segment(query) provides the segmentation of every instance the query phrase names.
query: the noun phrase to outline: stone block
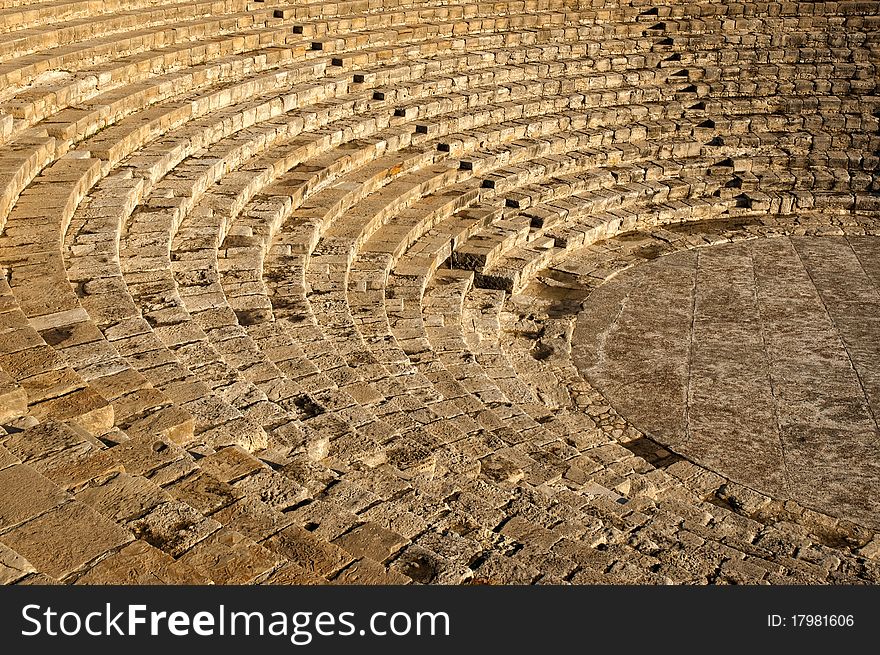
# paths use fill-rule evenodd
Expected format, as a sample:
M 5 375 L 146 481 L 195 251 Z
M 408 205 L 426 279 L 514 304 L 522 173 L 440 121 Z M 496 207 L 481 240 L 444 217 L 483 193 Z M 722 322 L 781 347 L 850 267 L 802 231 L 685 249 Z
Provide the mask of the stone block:
M 131 534 L 95 512 L 82 503 L 70 502 L 22 524 L 3 534 L 2 541 L 27 559 L 38 570 L 60 580 L 80 569 L 90 562 L 132 540 Z

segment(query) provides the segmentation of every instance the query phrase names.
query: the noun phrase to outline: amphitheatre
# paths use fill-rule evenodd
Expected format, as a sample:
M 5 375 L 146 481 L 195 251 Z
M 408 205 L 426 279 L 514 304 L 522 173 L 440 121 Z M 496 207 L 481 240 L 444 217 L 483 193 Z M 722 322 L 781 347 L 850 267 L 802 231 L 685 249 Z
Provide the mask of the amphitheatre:
M 434 0 L 0 0 L 0 582 L 25 584 L 877 584 L 880 570 L 880 1 L 520 0 L 481 2 Z

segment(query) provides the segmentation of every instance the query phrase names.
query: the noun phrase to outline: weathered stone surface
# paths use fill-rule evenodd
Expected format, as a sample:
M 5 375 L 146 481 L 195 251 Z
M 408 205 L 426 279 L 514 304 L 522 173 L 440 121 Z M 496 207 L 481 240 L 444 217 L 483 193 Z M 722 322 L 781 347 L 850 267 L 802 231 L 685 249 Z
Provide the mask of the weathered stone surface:
M 168 492 L 175 498 L 195 508 L 203 514 L 210 514 L 234 502 L 241 496 L 234 488 L 204 472 L 200 471 L 192 475 L 182 479 L 167 487 Z
M 623 414 L 655 438 L 708 467 L 776 498 L 789 498 L 832 515 L 880 527 L 871 498 L 880 487 L 880 455 L 875 442 L 880 433 L 873 410 L 877 395 L 870 385 L 875 364 L 877 289 L 846 238 L 772 239 L 687 251 L 629 270 L 597 290 L 586 303 L 574 337 L 579 365 Z M 676 420 L 662 418 L 675 411 Z
M 217 584 L 247 584 L 269 571 L 279 562 L 279 558 L 270 551 L 237 532 L 226 528 L 222 528 L 196 545 L 182 556 L 179 561 L 183 564 L 203 573 Z
M 220 524 L 203 516 L 189 506 L 178 502 L 168 502 L 156 507 L 145 516 L 134 521 L 129 525 L 132 533 L 139 538 L 174 557 L 178 557 L 199 541 L 220 528 Z
M 136 540 L 103 559 L 76 580 L 77 584 L 147 585 L 168 584 L 210 584 L 210 579 L 203 576 L 197 571 L 141 540 Z
M 27 575 L 35 572 L 34 567 L 23 557 L 0 542 L 0 584 L 10 584 L 15 582 Z
M 379 563 L 366 557 L 356 561 L 347 567 L 334 578 L 333 583 L 347 585 L 397 585 L 410 583 L 410 579 L 396 571 L 387 569 Z
M 27 413 L 28 397 L 26 391 L 21 387 L 9 376 L 0 369 L 0 424 L 15 418 L 23 416 Z
M 262 584 L 277 585 L 320 585 L 327 584 L 326 580 L 309 572 L 304 568 L 297 564 L 287 563 L 275 571 L 262 582 Z
M 224 525 L 245 535 L 255 540 L 262 540 L 286 527 L 294 522 L 294 518 L 288 513 L 281 513 L 261 501 L 250 498 L 243 498 L 215 513 L 211 517 Z
M 94 509 L 117 522 L 123 523 L 142 516 L 155 507 L 172 499 L 170 495 L 144 478 L 131 476 L 125 473 L 120 473 L 101 485 L 90 486 L 77 493 L 77 499 L 89 505 Z
M 132 540 L 130 533 L 78 502 L 71 502 L 18 526 L 3 534 L 2 541 L 25 557 L 36 568 L 59 580 L 67 576 L 103 554 Z
M 16 464 L 20 463 L 20 460 L 11 453 L 4 447 L 0 445 L 0 470 Z
M 219 450 L 201 460 L 198 466 L 218 480 L 227 483 L 233 483 L 239 479 L 254 473 L 263 468 L 262 464 L 239 447 L 233 446 Z
M 878 444 L 880 405 L 880 229 L 877 23 L 873 3 L 659 3 L 550 1 L 468 4 L 425 2 L 227 3 L 120 3 L 5 0 L 0 15 L 0 540 L 13 539 L 8 582 L 421 583 L 876 583 Z M 69 531 L 74 548 L 59 562 L 47 555 Z
M 398 534 L 373 523 L 365 523 L 336 539 L 333 543 L 343 548 L 356 557 L 367 557 L 378 562 L 383 562 L 389 559 L 395 552 L 408 543 L 407 539 Z
M 50 481 L 25 464 L 17 464 L 0 471 L 0 488 L 3 492 L 0 496 L 0 528 L 6 528 L 19 524 L 59 505 L 67 499 L 66 494 Z
M 293 525 L 286 528 L 262 543 L 265 547 L 297 564 L 307 571 L 318 576 L 325 577 L 334 573 L 353 560 L 344 550 L 332 544 L 318 539 L 309 532 L 298 526 Z

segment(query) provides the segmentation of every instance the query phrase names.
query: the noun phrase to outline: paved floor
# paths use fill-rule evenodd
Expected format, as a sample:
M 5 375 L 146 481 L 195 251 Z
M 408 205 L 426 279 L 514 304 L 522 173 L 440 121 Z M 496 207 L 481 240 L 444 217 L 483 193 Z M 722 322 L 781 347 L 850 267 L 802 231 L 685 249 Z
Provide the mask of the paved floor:
M 877 528 L 880 524 L 875 504 L 880 493 L 880 321 L 880 239 L 869 237 L 786 237 L 749 241 L 684 251 L 627 269 L 599 288 L 587 299 L 573 335 L 577 366 L 623 416 L 654 439 L 694 461 L 775 498 L 791 499 L 820 511 Z

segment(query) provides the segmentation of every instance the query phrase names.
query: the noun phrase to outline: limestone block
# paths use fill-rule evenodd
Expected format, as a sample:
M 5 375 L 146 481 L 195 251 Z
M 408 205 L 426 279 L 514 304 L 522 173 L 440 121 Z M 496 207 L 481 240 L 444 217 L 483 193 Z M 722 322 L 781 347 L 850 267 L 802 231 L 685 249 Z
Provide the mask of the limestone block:
M 333 543 L 343 548 L 356 557 L 367 557 L 378 562 L 383 562 L 389 559 L 394 553 L 407 544 L 408 540 L 401 535 L 386 529 L 374 523 L 366 523 L 335 539 Z
M 114 414 L 113 407 L 101 396 L 89 388 L 85 388 L 72 392 L 60 397 L 47 400 L 31 406 L 30 410 L 33 415 L 41 420 L 49 419 L 73 421 L 91 434 L 99 436 L 110 430 L 114 423 Z
M 31 467 L 25 464 L 18 464 L 7 468 L 0 470 L 0 487 L 4 490 L 0 498 L 0 527 L 5 528 L 19 524 L 57 506 L 66 500 L 67 495 L 48 479 L 38 473 Z
M 353 585 L 399 585 L 412 583 L 410 578 L 392 569 L 387 569 L 379 563 L 368 558 L 363 558 L 353 563 L 347 567 L 334 578 L 334 584 Z
M 26 391 L 21 387 L 7 374 L 0 369 L 0 424 L 25 415 L 27 411 L 28 399 Z
M 218 584 L 245 584 L 250 583 L 260 576 L 270 571 L 279 563 L 280 559 L 278 555 L 237 532 L 224 527 L 209 536 L 180 557 L 179 562 L 198 571 Z
M 2 536 L 4 543 L 27 558 L 36 568 L 59 580 L 64 578 L 98 557 L 132 540 L 131 534 L 99 515 L 82 503 L 70 502 L 18 526 Z
M 134 536 L 145 541 L 173 557 L 178 557 L 200 541 L 221 527 L 219 523 L 203 516 L 191 507 L 183 503 L 172 501 L 157 506 L 146 515 L 133 521 L 129 526 Z
M 210 584 L 210 579 L 197 571 L 145 542 L 141 540 L 135 540 L 118 551 L 103 559 L 76 580 L 76 584 L 148 585 L 165 584 Z
M 156 506 L 171 500 L 171 496 L 153 483 L 141 477 L 120 473 L 102 484 L 87 487 L 78 492 L 76 497 L 103 515 L 119 523 L 129 521 L 145 514 Z
M 308 572 L 323 577 L 334 573 L 354 559 L 338 546 L 317 539 L 308 531 L 298 526 L 293 525 L 286 528 L 263 542 L 262 545 L 300 566 Z

